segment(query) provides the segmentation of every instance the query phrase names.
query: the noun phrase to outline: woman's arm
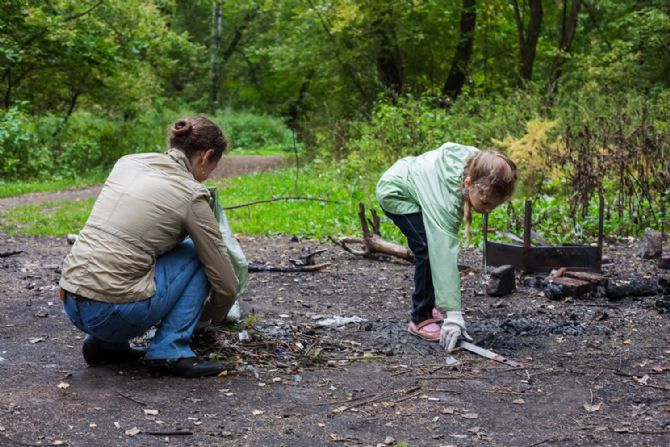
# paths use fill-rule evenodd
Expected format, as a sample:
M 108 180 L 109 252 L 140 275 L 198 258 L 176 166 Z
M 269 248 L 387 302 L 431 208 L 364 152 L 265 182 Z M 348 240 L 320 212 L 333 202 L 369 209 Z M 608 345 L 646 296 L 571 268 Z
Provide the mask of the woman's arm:
M 204 267 L 212 289 L 212 296 L 206 307 L 206 317 L 218 321 L 223 320 L 232 306 L 239 288 L 239 284 L 236 276 L 225 245 L 222 239 L 218 224 L 208 203 L 208 194 L 198 194 L 191 203 L 186 216 L 186 231 L 194 242 L 198 256 Z

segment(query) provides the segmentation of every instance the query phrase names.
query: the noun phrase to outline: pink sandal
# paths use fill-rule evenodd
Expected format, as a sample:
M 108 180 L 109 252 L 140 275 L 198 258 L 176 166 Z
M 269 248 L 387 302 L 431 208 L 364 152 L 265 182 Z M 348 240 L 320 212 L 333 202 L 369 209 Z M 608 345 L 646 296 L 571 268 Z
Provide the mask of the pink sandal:
M 410 321 L 408 328 L 409 333 L 416 336 L 428 341 L 434 342 L 440 340 L 440 327 L 434 319 L 428 319 L 417 324 L 412 321 Z

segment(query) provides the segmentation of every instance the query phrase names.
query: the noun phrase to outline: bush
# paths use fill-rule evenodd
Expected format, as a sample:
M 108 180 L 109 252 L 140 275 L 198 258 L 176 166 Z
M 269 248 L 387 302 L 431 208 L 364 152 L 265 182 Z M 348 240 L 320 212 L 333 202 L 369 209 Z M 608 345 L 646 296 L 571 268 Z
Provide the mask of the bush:
M 25 103 L 20 103 L 4 111 L 0 111 L 0 176 L 5 179 L 15 178 L 33 175 L 42 169 L 51 167 L 51 157 L 47 150 L 38 140 L 35 133 L 36 128 L 35 124 L 23 110 Z
M 293 150 L 293 138 L 291 132 L 281 120 L 273 117 L 246 112 L 235 112 L 227 110 L 216 115 L 215 119 L 223 128 L 228 136 L 232 141 L 234 150 L 238 151 L 255 153 L 262 152 L 280 152 Z
M 20 104 L 0 113 L 0 174 L 4 179 L 75 178 L 95 172 L 107 171 L 122 155 L 140 152 L 159 152 L 165 150 L 168 126 L 180 117 L 198 114 L 190 111 L 165 110 L 150 112 L 131 120 L 113 117 L 96 110 L 78 111 L 72 114 L 65 125 L 61 116 L 49 115 L 34 117 L 25 112 Z M 222 126 L 233 142 L 233 148 L 249 152 L 283 152 L 293 150 L 292 134 L 280 119 L 250 113 L 226 111 L 210 118 Z M 302 151 L 302 146 L 298 144 L 298 149 Z

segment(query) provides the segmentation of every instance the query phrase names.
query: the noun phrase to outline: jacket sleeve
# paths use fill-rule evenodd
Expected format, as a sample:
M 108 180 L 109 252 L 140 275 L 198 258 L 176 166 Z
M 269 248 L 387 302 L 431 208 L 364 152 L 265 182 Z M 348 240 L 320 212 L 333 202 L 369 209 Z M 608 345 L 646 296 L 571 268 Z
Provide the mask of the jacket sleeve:
M 460 248 L 460 242 L 456 233 L 441 223 L 445 218 L 445 210 L 427 207 L 423 209 L 423 217 L 426 230 L 431 271 L 435 293 L 435 299 L 436 307 L 442 311 L 461 311 L 461 291 L 460 274 L 458 268 L 458 256 Z
M 432 175 L 415 176 L 418 197 L 421 207 L 428 245 L 429 259 L 435 294 L 437 308 L 443 311 L 456 311 L 461 310 L 461 291 L 460 274 L 458 270 L 458 257 L 460 249 L 458 234 L 462 217 L 462 201 L 459 187 L 460 177 L 442 177 L 438 179 Z
M 207 318 L 217 321 L 223 320 L 234 303 L 239 284 L 225 246 L 216 220 L 208 202 L 208 194 L 202 193 L 196 193 L 187 212 L 186 219 L 186 231 L 194 242 L 197 254 L 205 269 L 211 288 L 211 298 L 206 305 L 204 312 Z

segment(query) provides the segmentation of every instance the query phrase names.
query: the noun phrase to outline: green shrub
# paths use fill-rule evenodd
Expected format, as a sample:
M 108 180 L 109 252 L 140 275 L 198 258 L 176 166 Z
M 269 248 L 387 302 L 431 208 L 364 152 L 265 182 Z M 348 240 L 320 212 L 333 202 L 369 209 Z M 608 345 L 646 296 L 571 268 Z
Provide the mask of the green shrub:
M 293 138 L 291 132 L 280 119 L 264 115 L 260 115 L 249 112 L 235 112 L 227 110 L 222 113 L 217 114 L 214 118 L 223 128 L 228 136 L 232 141 L 234 150 L 248 153 L 293 151 Z
M 26 103 L 20 103 L 0 112 L 0 177 L 6 179 L 31 176 L 43 169 L 51 168 L 51 158 L 49 153 L 36 137 L 36 126 L 29 116 L 22 110 Z

